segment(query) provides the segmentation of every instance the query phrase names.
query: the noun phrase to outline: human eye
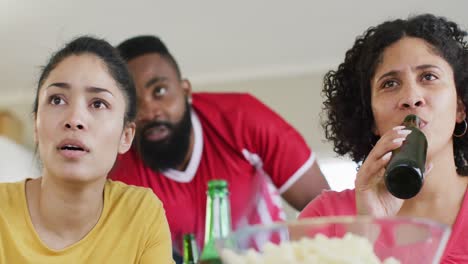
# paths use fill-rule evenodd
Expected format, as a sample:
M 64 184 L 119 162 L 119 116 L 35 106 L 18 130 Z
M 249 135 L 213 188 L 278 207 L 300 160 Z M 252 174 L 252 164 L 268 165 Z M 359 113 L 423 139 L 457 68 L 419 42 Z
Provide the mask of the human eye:
M 398 82 L 394 80 L 387 80 L 383 82 L 381 86 L 381 87 L 385 89 L 386 88 L 390 88 L 394 87 L 398 85 Z
M 154 97 L 163 97 L 167 92 L 167 88 L 163 86 L 158 87 L 154 88 L 153 93 Z
M 421 77 L 422 80 L 425 81 L 432 81 L 438 79 L 437 76 L 432 73 L 423 73 Z
M 96 109 L 101 109 L 108 108 L 108 104 L 103 100 L 97 99 L 93 101 L 92 100 L 91 107 L 92 107 Z
M 49 104 L 54 105 L 61 105 L 65 104 L 65 102 L 63 98 L 57 95 L 51 95 L 48 100 Z

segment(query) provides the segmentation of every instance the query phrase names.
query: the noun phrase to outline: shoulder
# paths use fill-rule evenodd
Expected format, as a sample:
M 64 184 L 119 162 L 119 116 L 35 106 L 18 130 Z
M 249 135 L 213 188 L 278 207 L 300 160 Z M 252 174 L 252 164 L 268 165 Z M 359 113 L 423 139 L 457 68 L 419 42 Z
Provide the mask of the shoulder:
M 168 256 L 170 255 L 170 234 L 165 213 L 162 202 L 156 196 L 151 189 L 135 186 L 127 185 L 124 183 L 107 180 L 106 185 L 105 197 L 109 200 L 105 204 L 108 225 L 117 230 L 125 229 L 129 238 L 138 239 L 138 244 L 146 252 L 145 255 L 150 254 L 151 258 L 156 257 L 147 252 L 155 252 L 159 253 L 161 248 L 167 248 Z M 157 248 L 152 250 L 149 248 Z
M 341 191 L 323 190 L 321 196 L 324 198 L 322 199 L 339 200 L 352 200 L 354 201 L 355 194 L 355 190 L 353 189 L 347 189 L 345 190 Z
M 217 99 L 229 101 L 236 101 L 249 100 L 253 99 L 256 100 L 252 95 L 248 93 L 236 92 L 226 92 L 222 93 L 210 92 L 196 92 L 192 94 L 192 98 L 195 100 L 199 101 L 208 100 L 210 101 L 214 99 Z
M 266 107 L 262 102 L 250 94 L 248 93 L 194 93 L 192 96 L 193 102 L 193 106 L 196 108 L 211 107 L 223 109 L 227 109 L 236 108 L 236 110 L 242 110 L 243 108 L 262 107 Z
M 302 218 L 318 216 L 326 216 L 349 215 L 356 215 L 355 200 L 355 194 L 354 190 L 346 190 L 338 192 L 337 191 L 325 190 L 317 197 L 308 204 L 300 214 L 299 218 Z
M 15 199 L 19 196 L 24 194 L 25 179 L 23 181 L 7 183 L 0 183 L 0 195 L 2 202 L 14 199 Z
M 247 93 L 195 93 L 191 96 L 193 97 L 192 106 L 205 130 L 210 123 L 209 127 L 215 127 L 218 132 L 221 130 L 226 130 L 226 135 L 229 135 L 233 129 L 238 133 L 242 133 L 241 128 L 250 127 L 257 127 L 261 123 L 269 123 L 265 120 L 271 120 L 271 110 L 253 96 Z
M 249 93 L 199 93 L 193 95 L 193 101 L 192 106 L 202 119 L 207 118 L 217 122 L 227 122 L 228 124 L 236 124 L 233 126 L 250 127 L 256 129 L 260 127 L 263 128 L 289 127 L 289 126 L 282 117 L 271 108 Z
M 23 187 L 25 183 L 25 180 L 21 180 L 23 181 L 11 182 L 4 182 L 0 183 L 0 191 L 4 192 L 5 191 L 9 191 L 13 190 L 15 191 Z
M 157 197 L 151 189 L 143 187 L 128 185 L 124 183 L 119 181 L 107 180 L 106 185 L 108 197 L 111 202 L 126 207 L 130 208 L 147 209 L 158 210 L 162 208 L 162 203 Z
M 0 183 L 0 199 L 2 206 L 0 206 L 0 212 L 6 212 L 7 214 L 11 214 L 10 210 L 19 210 L 21 207 L 21 201 L 25 201 L 25 190 L 24 192 L 25 184 L 25 179 L 24 181 L 9 183 Z

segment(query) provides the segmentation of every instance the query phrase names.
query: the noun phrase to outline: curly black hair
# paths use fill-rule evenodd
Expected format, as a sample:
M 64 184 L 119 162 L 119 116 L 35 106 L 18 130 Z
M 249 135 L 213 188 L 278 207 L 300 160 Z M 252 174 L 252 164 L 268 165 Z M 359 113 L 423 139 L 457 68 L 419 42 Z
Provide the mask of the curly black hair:
M 357 38 L 352 48 L 346 52 L 345 59 L 336 70 L 329 71 L 324 78 L 324 85 L 322 93 L 325 98 L 323 108 L 322 125 L 325 131 L 326 138 L 334 143 L 334 151 L 341 155 L 348 155 L 356 162 L 362 162 L 379 138 L 373 133 L 374 119 L 371 107 L 371 80 L 385 48 L 396 42 L 405 36 L 418 38 L 422 39 L 431 45 L 436 53 L 447 61 L 452 66 L 458 97 L 462 100 L 467 110 L 468 94 L 468 47 L 465 39 L 467 32 L 461 29 L 457 24 L 442 17 L 438 17 L 431 14 L 422 14 L 405 20 L 399 19 L 385 22 L 375 27 L 370 28 L 362 35 Z M 461 137 L 454 137 L 454 153 L 457 172 L 462 175 L 468 175 L 468 133 Z

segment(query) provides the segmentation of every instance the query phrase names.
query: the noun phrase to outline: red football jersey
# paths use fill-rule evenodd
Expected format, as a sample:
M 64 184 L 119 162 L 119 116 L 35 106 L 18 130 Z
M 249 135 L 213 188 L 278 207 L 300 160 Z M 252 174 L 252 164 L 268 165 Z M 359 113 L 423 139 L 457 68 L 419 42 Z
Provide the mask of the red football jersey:
M 307 170 L 313 165 L 315 157 L 300 134 L 277 114 L 249 94 L 229 93 L 193 93 L 192 98 L 192 121 L 195 139 L 192 157 L 185 171 L 169 170 L 162 172 L 155 172 L 144 164 L 134 148 L 119 157 L 116 166 L 109 176 L 115 180 L 119 180 L 128 184 L 150 187 L 164 204 L 175 247 L 180 249 L 183 233 L 195 233 L 199 246 L 203 244 L 204 235 L 207 182 L 212 179 L 223 179 L 227 181 L 230 195 L 233 230 L 247 224 L 268 223 L 285 219 L 279 194 L 285 191 Z

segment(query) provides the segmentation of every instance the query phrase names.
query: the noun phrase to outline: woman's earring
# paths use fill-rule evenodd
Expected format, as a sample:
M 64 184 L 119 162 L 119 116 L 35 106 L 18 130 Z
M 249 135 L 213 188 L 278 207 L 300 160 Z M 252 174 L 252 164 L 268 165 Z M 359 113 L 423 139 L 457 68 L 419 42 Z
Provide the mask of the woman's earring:
M 461 137 L 465 135 L 468 129 L 468 124 L 465 118 L 463 121 L 464 127 L 463 132 L 459 134 L 456 134 L 454 130 L 453 136 L 460 138 Z

